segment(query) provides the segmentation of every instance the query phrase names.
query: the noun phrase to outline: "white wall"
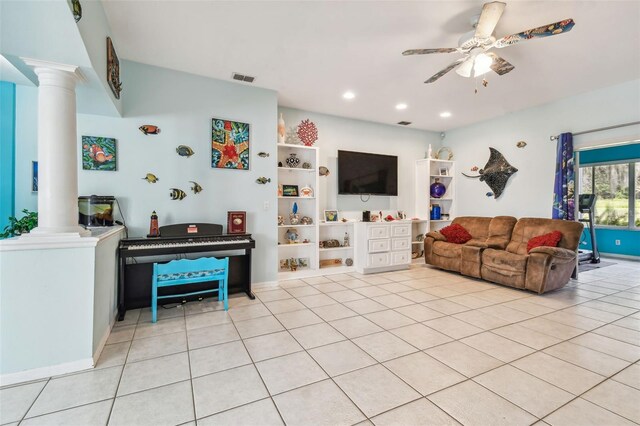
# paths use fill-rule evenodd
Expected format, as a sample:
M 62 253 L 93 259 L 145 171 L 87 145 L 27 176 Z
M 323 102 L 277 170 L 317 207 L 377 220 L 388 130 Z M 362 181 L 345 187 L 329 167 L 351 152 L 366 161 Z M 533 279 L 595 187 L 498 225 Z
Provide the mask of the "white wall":
M 636 121 L 640 118 L 640 80 L 636 80 L 571 97 L 537 107 L 513 113 L 488 121 L 447 132 L 444 144 L 452 149 L 455 155 L 457 174 L 457 205 L 458 215 L 473 215 L 490 216 L 501 215 L 551 217 L 551 209 L 555 168 L 556 143 L 549 140 L 549 136 L 567 132 L 576 132 Z M 474 166 L 484 167 L 489 157 L 489 147 L 493 147 L 502 153 L 510 164 L 519 169 L 510 179 L 501 197 L 497 199 L 485 195 L 490 189 L 484 182 L 464 177 L 459 173 L 475 174 L 469 170 Z M 640 135 L 640 128 L 636 126 L 607 132 L 601 132 L 573 138 L 576 149 L 616 141 L 630 140 Z M 528 145 L 522 149 L 516 147 L 516 143 L 523 139 Z
M 329 168 L 330 176 L 320 178 L 320 190 L 319 209 L 321 213 L 325 209 L 337 209 L 341 211 L 384 210 L 403 210 L 412 215 L 414 208 L 415 176 L 415 160 L 424 158 L 430 143 L 435 150 L 440 144 L 439 133 L 338 117 L 283 107 L 280 107 L 287 129 L 297 125 L 304 119 L 309 119 L 317 125 L 319 135 L 317 145 L 320 149 L 320 164 Z M 378 196 L 371 196 L 368 202 L 362 202 L 359 196 L 351 195 L 338 195 L 337 166 L 337 153 L 338 149 L 345 150 L 398 156 L 398 197 Z

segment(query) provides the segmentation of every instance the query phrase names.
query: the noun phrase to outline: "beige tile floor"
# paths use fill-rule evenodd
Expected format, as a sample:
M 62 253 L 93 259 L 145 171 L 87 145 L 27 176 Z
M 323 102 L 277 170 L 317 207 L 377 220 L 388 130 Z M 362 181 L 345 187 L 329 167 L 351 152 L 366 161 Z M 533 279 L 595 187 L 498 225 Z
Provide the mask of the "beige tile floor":
M 468 425 L 617 425 L 640 424 L 640 263 L 616 260 L 616 265 L 584 273 L 561 290 L 541 296 L 464 277 L 416 264 L 407 271 L 372 275 L 344 274 L 280 282 L 278 286 L 257 289 L 255 302 L 243 296 L 232 298 L 228 313 L 215 301 L 193 302 L 174 309 L 161 309 L 159 322 L 151 325 L 149 310 L 127 312 L 126 320 L 115 325 L 96 369 L 0 389 L 0 424 L 43 425 L 221 425 L 429 425 L 463 424 Z

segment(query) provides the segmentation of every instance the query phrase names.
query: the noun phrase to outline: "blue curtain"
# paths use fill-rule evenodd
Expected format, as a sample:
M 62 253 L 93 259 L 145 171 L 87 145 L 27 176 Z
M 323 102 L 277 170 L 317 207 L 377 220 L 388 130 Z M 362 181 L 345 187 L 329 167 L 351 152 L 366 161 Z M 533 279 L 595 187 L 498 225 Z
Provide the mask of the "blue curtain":
M 572 133 L 564 133 L 559 136 L 557 144 L 556 166 L 554 188 L 554 195 L 552 217 L 556 219 L 574 220 L 574 210 L 575 204 L 574 191 L 575 187 L 574 164 Z

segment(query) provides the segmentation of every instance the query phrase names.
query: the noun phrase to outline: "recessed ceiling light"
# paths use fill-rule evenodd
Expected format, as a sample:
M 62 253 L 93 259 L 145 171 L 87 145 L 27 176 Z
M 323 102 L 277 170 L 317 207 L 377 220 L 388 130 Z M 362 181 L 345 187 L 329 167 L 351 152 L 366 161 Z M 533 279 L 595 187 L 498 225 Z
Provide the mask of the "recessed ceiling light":
M 451 117 L 452 114 L 450 112 L 446 111 L 441 113 L 440 112 L 440 117 L 445 118 Z
M 402 110 L 407 109 L 407 104 L 403 103 L 400 103 L 395 106 L 395 108 L 398 110 Z
M 355 94 L 349 90 L 342 95 L 344 99 L 350 100 L 355 98 Z

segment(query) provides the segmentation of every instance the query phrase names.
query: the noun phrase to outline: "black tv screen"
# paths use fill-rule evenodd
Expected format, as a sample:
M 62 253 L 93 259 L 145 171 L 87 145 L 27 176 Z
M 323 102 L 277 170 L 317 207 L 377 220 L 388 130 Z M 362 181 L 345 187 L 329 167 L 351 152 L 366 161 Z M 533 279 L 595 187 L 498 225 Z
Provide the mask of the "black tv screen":
M 397 179 L 398 173 L 397 160 L 397 156 L 384 155 L 338 150 L 338 193 L 344 195 L 364 194 L 377 195 L 397 196 Z

